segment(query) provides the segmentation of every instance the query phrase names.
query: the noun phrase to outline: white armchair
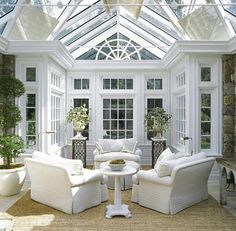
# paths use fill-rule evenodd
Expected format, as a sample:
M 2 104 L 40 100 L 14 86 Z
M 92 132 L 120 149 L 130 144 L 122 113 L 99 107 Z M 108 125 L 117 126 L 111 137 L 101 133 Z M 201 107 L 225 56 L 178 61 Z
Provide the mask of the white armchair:
M 27 158 L 25 159 L 31 183 L 31 198 L 36 201 L 62 211 L 69 214 L 82 212 L 84 210 L 97 205 L 108 199 L 107 187 L 102 178 L 102 176 L 99 170 L 82 169 L 82 164 L 81 160 L 74 160 L 58 157 L 53 157 L 43 153 L 37 154 L 37 158 Z
M 208 178 L 215 160 L 215 158 L 208 158 L 201 153 L 193 156 L 170 160 L 163 161 L 162 164 L 158 163 L 155 169 L 143 171 L 143 169 L 133 176 L 132 201 L 138 203 L 142 206 L 147 207 L 166 214 L 175 214 L 180 211 L 201 201 L 207 199 L 208 195 L 207 182 L 208 184 Z M 158 175 L 158 169 L 161 171 Z
M 110 160 L 119 159 L 123 159 L 128 163 L 126 164 L 130 165 L 138 170 L 141 168 L 141 161 L 142 151 L 138 148 L 137 147 L 137 143 L 136 139 L 132 138 L 130 139 L 115 139 L 117 140 L 109 139 L 99 139 L 96 143 L 96 147 L 94 151 L 93 150 L 94 158 L 94 165 L 95 169 L 99 169 L 107 165 Z M 132 177 L 133 176 L 129 175 L 124 177 L 124 182 L 121 184 L 124 186 L 124 190 L 132 187 Z M 114 189 L 114 179 L 113 177 L 109 177 L 108 182 L 108 187 L 112 189 Z

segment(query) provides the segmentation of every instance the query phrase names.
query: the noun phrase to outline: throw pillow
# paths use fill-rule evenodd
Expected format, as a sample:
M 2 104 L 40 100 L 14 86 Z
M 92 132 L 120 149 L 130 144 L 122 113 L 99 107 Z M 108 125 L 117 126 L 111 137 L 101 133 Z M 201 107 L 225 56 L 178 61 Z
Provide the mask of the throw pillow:
M 205 153 L 201 152 L 201 153 L 196 154 L 192 156 L 185 156 L 181 158 L 174 159 L 162 161 L 159 163 L 157 171 L 155 168 L 159 177 L 170 176 L 174 167 L 178 165 L 190 162 L 195 161 L 206 158 L 206 157 Z
M 96 141 L 96 145 L 97 149 L 101 152 L 99 153 L 106 153 L 111 151 L 111 149 L 109 143 L 108 144 L 107 140 L 100 139 L 97 143 Z
M 155 165 L 154 168 L 157 173 L 158 173 L 160 165 L 160 163 L 164 161 L 173 159 L 175 158 L 175 154 L 171 152 L 172 151 L 168 148 L 164 150 L 161 154 L 157 160 Z
M 157 162 L 167 160 L 174 159 L 175 158 L 175 154 L 171 152 L 170 148 L 166 148 L 160 155 L 158 159 L 157 158 Z
M 109 145 L 111 150 L 109 151 L 114 152 L 120 152 L 122 149 L 124 141 L 123 139 L 110 139 L 106 141 L 110 144 Z
M 67 169 L 71 174 L 72 175 L 83 175 L 83 164 L 81 160 L 81 163 L 74 163 L 68 164 Z
M 126 152 L 134 154 L 136 150 L 137 146 L 137 141 L 136 141 L 132 139 L 126 139 L 125 138 L 123 147 L 121 151 L 124 152 Z

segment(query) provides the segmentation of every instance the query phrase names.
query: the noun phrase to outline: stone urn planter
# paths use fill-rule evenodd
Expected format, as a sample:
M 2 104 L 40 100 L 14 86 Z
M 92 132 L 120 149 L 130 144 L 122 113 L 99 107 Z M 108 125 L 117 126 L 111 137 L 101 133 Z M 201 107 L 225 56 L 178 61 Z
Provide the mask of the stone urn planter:
M 11 196 L 16 194 L 19 193 L 23 185 L 25 179 L 26 173 L 25 165 L 21 167 L 12 169 L 0 169 L 0 195 L 3 196 Z

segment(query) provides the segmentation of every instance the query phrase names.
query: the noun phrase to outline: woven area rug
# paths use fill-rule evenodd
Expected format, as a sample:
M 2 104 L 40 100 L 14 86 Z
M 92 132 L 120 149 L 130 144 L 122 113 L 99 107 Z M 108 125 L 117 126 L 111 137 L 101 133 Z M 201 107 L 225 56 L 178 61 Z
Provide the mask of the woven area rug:
M 236 230 L 236 218 L 234 217 L 218 204 L 216 200 L 209 196 L 209 199 L 182 211 L 175 215 L 167 215 L 142 207 L 137 204 L 130 202 L 131 190 L 123 191 L 122 194 L 122 202 L 128 204 L 132 212 L 132 218 L 128 219 L 124 217 L 114 217 L 110 219 L 105 218 L 106 205 L 113 203 L 113 191 L 109 191 L 110 200 L 107 202 L 87 210 L 79 214 L 69 215 L 46 206 L 31 200 L 29 192 L 19 200 L 6 212 L 0 214 L 0 219 L 8 218 L 14 221 L 13 231 L 36 231 L 40 230 L 47 231 L 120 231 L 158 231 L 162 230 L 187 231 L 200 231 L 204 230 L 211 231 L 225 231 Z

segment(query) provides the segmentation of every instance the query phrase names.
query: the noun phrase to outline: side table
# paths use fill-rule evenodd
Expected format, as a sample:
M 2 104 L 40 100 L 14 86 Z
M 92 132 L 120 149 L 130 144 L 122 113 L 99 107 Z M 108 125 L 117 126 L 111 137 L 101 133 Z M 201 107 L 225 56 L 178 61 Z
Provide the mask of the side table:
M 162 152 L 163 151 L 166 149 L 166 143 L 167 139 L 163 138 L 151 138 L 152 142 L 152 167 L 153 169 L 158 158 Z
M 87 137 L 78 137 L 74 136 L 76 137 L 71 138 L 72 142 L 72 159 L 78 159 L 82 160 L 83 164 L 83 167 L 86 167 L 86 141 Z
M 102 174 L 109 176 L 114 176 L 115 178 L 115 184 L 114 201 L 114 205 L 111 205 L 111 204 L 107 206 L 106 218 L 112 218 L 113 216 L 120 215 L 127 217 L 125 218 L 129 218 L 132 216 L 130 211 L 128 207 L 128 205 L 124 204 L 121 203 L 121 177 L 124 176 L 128 175 L 133 174 L 137 171 L 136 169 L 130 166 L 126 166 L 120 171 L 112 171 L 110 167 L 108 166 L 106 166 L 102 168 L 101 169 Z

